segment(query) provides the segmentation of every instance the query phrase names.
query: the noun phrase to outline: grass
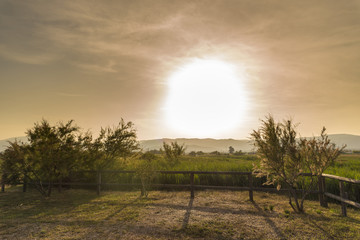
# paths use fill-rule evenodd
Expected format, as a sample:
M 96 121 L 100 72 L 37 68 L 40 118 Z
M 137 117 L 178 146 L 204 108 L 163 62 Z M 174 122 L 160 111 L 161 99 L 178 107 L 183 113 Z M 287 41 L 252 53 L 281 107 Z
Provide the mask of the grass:
M 184 156 L 176 165 L 169 167 L 164 164 L 165 160 L 160 157 L 159 163 L 155 169 L 164 170 L 176 170 L 211 171 L 251 171 L 254 163 L 255 164 L 259 162 L 258 156 L 251 154 L 246 154 L 238 156 L 228 155 L 220 155 Z M 339 158 L 326 172 L 327 173 L 360 180 L 360 154 L 342 154 Z M 232 186 L 248 186 L 248 181 L 247 176 L 231 175 L 218 175 L 210 174 L 206 175 L 203 174 L 199 175 L 195 175 L 195 184 L 199 185 Z M 160 174 L 154 177 L 154 183 L 169 184 L 189 184 L 190 182 L 189 176 L 185 174 Z M 111 183 L 139 183 L 140 181 L 132 174 L 125 174 L 107 173 L 102 176 L 104 182 Z M 349 199 L 359 202 L 360 200 L 360 185 L 345 184 L 346 191 L 349 195 Z M 339 184 L 337 180 L 326 179 L 326 190 L 331 193 L 339 195 Z M 254 187 L 263 187 L 264 179 L 254 178 Z M 126 168 L 130 170 L 134 169 L 131 162 Z M 309 178 L 305 177 L 303 184 L 308 184 Z M 95 174 L 92 178 L 95 179 Z
M 360 154 L 343 154 L 338 158 L 334 165 L 327 169 L 326 173 L 341 176 L 350 178 L 358 180 L 360 180 Z
M 254 192 L 254 203 L 249 201 L 247 192 L 213 191 L 200 191 L 195 193 L 195 199 L 189 199 L 189 192 L 175 191 L 151 191 L 148 199 L 141 199 L 139 191 L 112 192 L 114 191 L 103 192 L 101 196 L 96 196 L 95 191 L 77 190 L 67 190 L 62 193 L 55 192 L 51 198 L 43 200 L 37 192 L 31 191 L 22 194 L 20 187 L 8 188 L 6 193 L 0 193 L 0 239 L 148 239 L 360 239 L 360 210 L 348 208 L 348 217 L 342 217 L 340 211 L 340 205 L 331 203 L 328 208 L 320 207 L 318 201 L 305 201 L 306 214 L 295 214 L 290 208 L 286 197 L 282 195 Z

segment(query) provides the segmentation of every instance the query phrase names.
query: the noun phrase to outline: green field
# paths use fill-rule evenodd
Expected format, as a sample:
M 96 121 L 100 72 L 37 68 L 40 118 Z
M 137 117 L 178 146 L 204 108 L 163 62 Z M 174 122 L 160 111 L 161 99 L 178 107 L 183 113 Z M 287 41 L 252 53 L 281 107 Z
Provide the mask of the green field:
M 170 167 L 162 167 L 166 164 L 159 164 L 158 169 L 161 170 L 174 170 L 185 171 L 189 170 L 196 171 L 252 171 L 253 165 L 259 163 L 259 157 L 254 154 L 246 154 L 238 156 L 223 154 L 225 155 L 214 155 L 192 156 L 183 156 L 179 162 L 179 163 L 174 166 Z M 326 173 L 355 179 L 360 181 L 360 154 L 341 154 L 332 167 L 330 167 L 324 172 Z M 127 169 L 132 169 L 132 164 L 130 163 L 127 167 Z
M 325 173 L 346 177 L 358 180 L 360 180 L 360 154 L 342 154 L 344 155 L 340 155 L 335 164 L 325 171 Z

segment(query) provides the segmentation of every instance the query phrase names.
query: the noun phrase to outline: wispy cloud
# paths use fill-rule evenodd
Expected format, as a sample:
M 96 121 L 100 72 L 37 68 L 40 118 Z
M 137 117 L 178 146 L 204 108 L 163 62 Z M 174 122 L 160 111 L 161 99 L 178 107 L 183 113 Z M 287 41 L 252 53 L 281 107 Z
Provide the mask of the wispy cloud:
M 18 49 L 11 48 L 11 46 L 5 46 L 4 44 L 0 44 L 0 56 L 6 59 L 7 59 L 18 62 L 29 64 L 39 65 L 43 65 L 54 61 L 58 59 L 59 57 L 53 54 L 42 53 L 29 51 L 25 50 L 26 51 L 22 51 Z
M 55 92 L 56 95 L 66 97 L 83 97 L 87 95 L 81 94 L 72 93 L 60 92 Z

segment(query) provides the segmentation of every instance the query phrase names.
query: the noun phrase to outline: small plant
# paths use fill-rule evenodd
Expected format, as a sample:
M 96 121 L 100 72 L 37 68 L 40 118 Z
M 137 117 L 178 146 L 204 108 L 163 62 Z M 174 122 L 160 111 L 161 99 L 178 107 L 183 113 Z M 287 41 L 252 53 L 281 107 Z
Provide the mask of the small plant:
M 285 217 L 288 218 L 289 218 L 290 214 L 290 211 L 286 209 L 287 210 L 284 210 Z
M 179 158 L 183 155 L 185 154 L 185 149 L 186 149 L 184 145 L 181 145 L 176 142 L 172 142 L 169 144 L 168 144 L 164 142 L 163 144 L 163 148 L 162 150 L 164 151 L 166 160 L 167 160 L 171 167 L 179 163 Z
M 156 156 L 152 153 L 148 152 L 143 154 L 142 154 L 137 161 L 138 161 L 136 165 L 135 164 L 136 174 L 140 179 L 142 187 L 141 190 L 141 197 L 145 196 L 146 198 L 148 194 L 149 187 L 153 180 L 157 175 L 156 171 L 156 166 L 155 161 L 156 163 Z
M 272 205 L 269 206 L 270 211 L 273 211 L 274 210 L 274 206 Z

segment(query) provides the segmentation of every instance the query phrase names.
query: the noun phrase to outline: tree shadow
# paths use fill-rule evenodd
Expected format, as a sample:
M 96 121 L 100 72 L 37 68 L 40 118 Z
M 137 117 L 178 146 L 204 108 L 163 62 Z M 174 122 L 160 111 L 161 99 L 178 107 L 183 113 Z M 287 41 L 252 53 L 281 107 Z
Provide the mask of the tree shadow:
M 317 229 L 321 230 L 321 231 L 327 238 L 328 239 L 335 239 L 330 233 L 320 226 L 314 221 L 312 219 L 308 218 L 308 220 L 311 224 L 311 225 L 316 227 Z
M 127 203 L 121 205 L 124 205 L 116 211 L 111 214 L 104 219 L 105 220 L 109 220 L 116 215 L 123 211 L 126 207 L 138 205 L 143 205 L 141 204 L 135 204 L 135 202 L 137 202 L 140 198 L 141 200 L 141 197 L 137 197 L 137 198 Z
M 184 229 L 187 228 L 189 221 L 191 213 L 191 212 L 193 205 L 194 198 L 190 198 L 189 204 L 188 205 L 186 209 L 186 213 L 185 213 L 182 225 L 182 228 L 180 229 Z
M 275 224 L 266 214 L 259 206 L 256 202 L 251 202 L 252 204 L 257 210 L 264 219 L 268 225 L 272 226 L 271 227 L 279 238 L 282 239 L 286 239 L 285 235 L 281 232 L 281 231 Z
M 0 207 L 4 216 L 9 216 L 1 219 L 1 221 L 6 221 L 6 219 L 13 217 L 18 217 L 24 220 L 41 214 L 45 216 L 54 216 L 62 214 L 65 212 L 71 211 L 81 205 L 86 204 L 99 197 L 95 193 L 89 192 L 72 192 L 64 191 L 61 193 L 54 193 L 52 197 L 48 198 L 43 198 L 36 190 L 32 189 L 28 189 L 28 191 L 24 193 L 22 192 L 7 192 L 2 195 L 0 201 Z

